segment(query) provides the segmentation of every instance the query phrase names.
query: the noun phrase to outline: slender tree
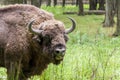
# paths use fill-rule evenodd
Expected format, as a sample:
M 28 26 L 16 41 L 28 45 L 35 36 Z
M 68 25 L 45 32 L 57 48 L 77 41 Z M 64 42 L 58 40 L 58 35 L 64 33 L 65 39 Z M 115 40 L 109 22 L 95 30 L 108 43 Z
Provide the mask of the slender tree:
M 106 0 L 106 8 L 105 19 L 103 23 L 103 26 L 106 27 L 110 27 L 114 25 L 114 20 L 115 10 L 114 6 L 115 7 L 116 0 Z
M 47 0 L 47 6 L 51 6 L 51 0 Z
M 65 0 L 62 0 L 62 6 L 65 7 Z
M 96 10 L 97 8 L 97 0 L 89 0 L 89 10 Z
M 79 15 L 84 15 L 84 11 L 83 4 L 83 0 L 78 0 L 79 6 L 78 16 Z
M 27 0 L 23 0 L 23 3 L 26 4 L 27 4 Z
M 40 8 L 42 4 L 42 0 L 38 0 L 39 6 Z
M 79 2 L 79 0 L 76 0 L 76 6 L 78 6 Z
M 57 0 L 54 0 L 54 8 L 57 4 Z
M 97 9 L 101 10 L 105 10 L 105 8 L 104 3 L 105 5 L 105 0 L 99 0 L 99 8 Z
M 37 7 L 41 7 L 42 1 L 43 0 L 31 0 L 31 4 L 36 6 Z
M 116 32 L 112 35 L 115 36 L 120 36 L 120 0 L 116 0 L 116 5 L 117 11 L 116 9 L 117 17 L 117 23 Z
M 70 4 L 74 5 L 74 0 L 70 0 L 73 2 Z
M 34 3 L 33 0 L 31 0 L 31 5 L 35 4 Z

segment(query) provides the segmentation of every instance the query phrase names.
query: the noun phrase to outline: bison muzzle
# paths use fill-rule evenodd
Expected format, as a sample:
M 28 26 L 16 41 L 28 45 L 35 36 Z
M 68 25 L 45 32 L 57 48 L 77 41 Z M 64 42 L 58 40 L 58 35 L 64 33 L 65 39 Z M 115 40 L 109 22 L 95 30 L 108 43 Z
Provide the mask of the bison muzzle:
M 58 65 L 63 60 L 66 50 L 66 43 L 68 40 L 67 34 L 71 33 L 75 28 L 76 24 L 74 20 L 72 18 L 68 18 L 71 20 L 72 24 L 72 25 L 69 29 L 65 29 L 63 22 L 56 20 L 51 13 L 48 13 L 48 12 L 31 5 L 15 4 L 17 5 L 12 5 L 2 8 L 0 8 L 0 65 L 1 67 L 5 67 L 7 70 L 7 76 L 8 80 L 26 80 L 32 76 L 35 75 L 39 75 L 44 71 L 42 70 L 46 69 L 48 64 L 52 63 Z

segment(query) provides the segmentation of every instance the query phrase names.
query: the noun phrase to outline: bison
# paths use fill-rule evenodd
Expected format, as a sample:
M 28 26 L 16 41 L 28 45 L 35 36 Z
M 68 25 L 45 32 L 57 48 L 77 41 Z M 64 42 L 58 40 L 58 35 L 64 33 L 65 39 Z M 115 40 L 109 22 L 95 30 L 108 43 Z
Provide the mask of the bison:
M 52 63 L 58 65 L 63 59 L 65 54 L 66 48 L 66 43 L 68 40 L 67 34 L 71 33 L 75 28 L 76 24 L 74 20 L 72 18 L 68 18 L 71 20 L 72 24 L 72 25 L 69 29 L 65 29 L 63 22 L 56 20 L 52 14 L 48 12 L 31 5 L 19 4 L 14 4 L 16 5 L 11 5 L 1 8 L 0 9 L 0 67 L 5 67 L 7 70 L 7 79 L 10 80 L 26 80 L 32 76 L 35 75 L 39 75 L 47 68 L 48 64 Z

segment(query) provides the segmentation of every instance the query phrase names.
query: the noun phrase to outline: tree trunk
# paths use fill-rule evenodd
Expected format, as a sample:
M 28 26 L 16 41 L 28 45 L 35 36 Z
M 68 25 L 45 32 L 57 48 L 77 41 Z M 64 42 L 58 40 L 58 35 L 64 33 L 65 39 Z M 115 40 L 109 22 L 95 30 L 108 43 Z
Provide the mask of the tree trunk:
M 23 2 L 23 0 L 14 0 L 16 4 L 17 3 L 22 4 Z
M 31 0 L 31 5 L 35 4 L 34 3 L 33 0 Z
M 62 7 L 65 7 L 65 0 L 62 0 L 63 4 L 62 2 Z
M 70 0 L 73 2 L 70 4 L 74 5 L 74 0 Z
M 27 4 L 27 0 L 23 0 L 23 4 Z
M 112 35 L 115 36 L 120 36 L 120 0 L 116 0 L 116 4 L 117 8 L 116 6 L 117 10 L 116 12 L 117 14 L 117 23 L 116 32 Z
M 99 0 L 99 8 L 97 9 L 101 10 L 105 10 L 105 8 L 104 3 L 105 5 L 105 0 Z
M 83 0 L 79 0 L 79 8 L 78 15 L 84 15 L 83 2 Z
M 42 0 L 31 0 L 31 4 L 36 6 L 37 7 L 41 7 Z
M 97 8 L 97 0 L 89 0 L 89 10 L 96 10 Z
M 51 6 L 51 0 L 47 0 L 47 6 Z
M 76 0 L 76 6 L 78 6 L 79 2 L 79 0 Z
M 39 6 L 40 8 L 42 4 L 42 0 L 38 0 L 39 4 Z
M 106 0 L 106 8 L 105 19 L 103 23 L 103 27 L 110 27 L 114 25 L 114 21 L 115 9 L 114 11 L 115 0 Z
M 57 4 L 57 0 L 54 0 L 54 8 Z

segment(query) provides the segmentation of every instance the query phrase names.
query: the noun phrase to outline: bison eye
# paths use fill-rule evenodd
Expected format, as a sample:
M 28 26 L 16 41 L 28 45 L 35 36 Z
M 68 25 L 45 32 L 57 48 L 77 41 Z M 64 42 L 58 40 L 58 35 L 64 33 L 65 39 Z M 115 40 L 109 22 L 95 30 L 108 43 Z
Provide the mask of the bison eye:
M 47 35 L 43 37 L 43 41 L 45 45 L 49 45 L 51 42 L 51 37 L 48 35 Z
M 66 42 L 69 40 L 69 39 L 67 35 L 65 33 L 64 38 Z

